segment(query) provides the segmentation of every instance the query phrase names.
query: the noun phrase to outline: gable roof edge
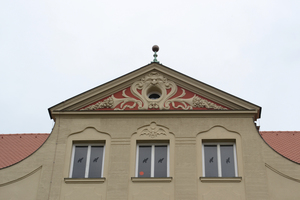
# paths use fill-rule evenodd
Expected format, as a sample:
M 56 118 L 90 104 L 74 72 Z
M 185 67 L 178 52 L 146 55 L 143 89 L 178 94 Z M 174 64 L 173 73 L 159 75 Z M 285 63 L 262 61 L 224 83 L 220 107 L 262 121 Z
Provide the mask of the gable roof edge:
M 189 85 L 200 89 L 206 93 L 210 99 L 214 100 L 218 103 L 218 100 L 215 100 L 215 97 L 218 97 L 219 101 L 222 99 L 227 102 L 235 104 L 246 110 L 251 110 L 255 109 L 257 112 L 256 119 L 261 117 L 261 107 L 237 97 L 205 83 L 184 74 L 161 64 L 157 63 L 150 63 L 133 71 L 100 85 L 93 88 L 77 95 L 68 99 L 49 108 L 48 110 L 51 120 L 52 118 L 52 111 L 57 110 L 61 110 L 66 109 L 73 105 L 78 104 L 89 98 L 92 104 L 93 99 L 97 100 L 96 99 L 98 94 L 106 91 L 113 92 L 117 92 L 110 90 L 116 87 L 122 85 L 122 87 L 118 87 L 118 90 L 124 89 L 132 84 L 133 82 L 139 79 L 133 77 L 138 77 L 153 70 L 164 73 L 169 77 L 177 80 L 178 84 L 186 87 Z M 182 79 L 189 79 L 189 82 L 182 81 Z M 148 66 L 153 65 L 150 67 Z

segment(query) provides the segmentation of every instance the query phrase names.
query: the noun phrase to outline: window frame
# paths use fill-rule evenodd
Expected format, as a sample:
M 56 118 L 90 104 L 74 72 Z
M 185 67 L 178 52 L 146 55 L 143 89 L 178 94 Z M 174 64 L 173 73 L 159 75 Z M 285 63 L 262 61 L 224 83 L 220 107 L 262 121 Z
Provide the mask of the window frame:
M 203 142 L 202 145 L 202 169 L 203 177 L 208 178 L 232 178 L 230 177 L 226 177 L 222 176 L 222 171 L 221 154 L 221 150 L 220 146 L 225 145 L 233 145 L 234 166 L 235 175 L 234 178 L 237 177 L 238 177 L 237 157 L 236 147 L 236 143 L 234 142 Z M 206 145 L 215 145 L 217 146 L 217 150 L 218 170 L 218 175 L 219 176 L 215 177 L 206 176 L 205 171 L 205 155 L 204 146 Z
M 135 173 L 135 177 L 138 178 L 144 179 L 145 178 L 165 178 L 170 177 L 170 144 L 166 142 L 160 143 L 155 143 L 139 142 L 141 143 L 137 143 L 136 148 L 136 156 Z M 167 176 L 165 177 L 155 177 L 154 174 L 155 173 L 154 171 L 155 165 L 154 167 L 155 161 L 154 163 L 155 157 L 155 146 L 159 146 L 161 145 L 166 145 L 167 147 Z M 151 173 L 150 177 L 139 177 L 138 175 L 139 167 L 138 169 L 139 159 L 139 147 L 141 146 L 151 146 Z
M 103 148 L 102 162 L 101 171 L 101 177 L 97 177 L 98 178 L 103 178 L 104 167 L 105 153 L 105 143 L 76 143 L 72 145 L 72 150 L 71 161 L 69 174 L 69 178 L 73 179 L 77 179 L 79 178 L 74 178 L 72 177 L 74 164 L 75 152 L 76 146 L 86 146 L 88 147 L 87 151 L 87 155 L 85 171 L 85 176 L 82 178 L 85 179 L 92 179 L 96 177 L 93 177 L 88 177 L 90 168 L 90 163 L 91 151 L 91 147 L 98 146 L 104 147 Z

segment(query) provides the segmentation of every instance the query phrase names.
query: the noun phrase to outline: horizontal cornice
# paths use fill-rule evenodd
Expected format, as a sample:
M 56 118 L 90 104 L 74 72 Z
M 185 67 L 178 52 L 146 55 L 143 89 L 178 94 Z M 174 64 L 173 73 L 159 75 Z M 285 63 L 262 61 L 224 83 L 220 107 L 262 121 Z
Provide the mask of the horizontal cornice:
M 149 117 L 153 116 L 158 117 L 162 116 L 165 117 L 211 117 L 245 117 L 251 117 L 255 119 L 256 121 L 255 116 L 258 112 L 254 110 L 245 110 L 233 111 L 229 110 L 224 111 L 216 110 L 200 110 L 202 111 L 196 110 L 186 111 L 182 110 L 160 111 L 151 111 L 147 110 L 149 111 L 53 111 L 52 114 L 55 119 L 55 116 L 64 115 L 76 115 L 80 116 L 87 115 L 109 116 L 116 116 L 114 117 L 121 116 L 138 116 Z

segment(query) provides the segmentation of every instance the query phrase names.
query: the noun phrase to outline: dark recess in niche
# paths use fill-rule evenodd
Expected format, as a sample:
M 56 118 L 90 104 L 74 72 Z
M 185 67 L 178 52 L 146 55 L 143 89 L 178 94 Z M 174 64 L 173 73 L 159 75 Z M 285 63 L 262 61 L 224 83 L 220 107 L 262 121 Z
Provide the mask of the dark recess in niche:
M 151 99 L 159 99 L 160 97 L 160 95 L 156 93 L 153 93 L 148 96 L 150 100 Z

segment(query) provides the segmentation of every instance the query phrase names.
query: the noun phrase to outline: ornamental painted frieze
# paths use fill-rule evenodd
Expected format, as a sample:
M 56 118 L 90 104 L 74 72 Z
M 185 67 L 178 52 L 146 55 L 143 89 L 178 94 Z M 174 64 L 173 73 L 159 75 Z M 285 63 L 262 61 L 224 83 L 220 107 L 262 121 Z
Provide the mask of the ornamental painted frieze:
M 85 107 L 79 110 L 228 110 L 228 108 L 224 107 L 202 97 L 180 87 L 157 72 L 152 72 L 147 75 L 139 80 L 133 83 L 131 87 L 127 88 L 108 97 Z

